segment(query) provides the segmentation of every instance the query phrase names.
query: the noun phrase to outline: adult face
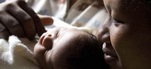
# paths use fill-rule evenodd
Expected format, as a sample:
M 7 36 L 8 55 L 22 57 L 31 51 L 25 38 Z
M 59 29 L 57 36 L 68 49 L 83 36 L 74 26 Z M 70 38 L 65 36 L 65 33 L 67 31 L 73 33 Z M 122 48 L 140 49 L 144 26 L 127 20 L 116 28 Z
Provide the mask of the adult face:
M 150 69 L 151 67 L 151 59 L 150 61 L 151 55 L 150 56 L 151 48 L 151 24 L 151 11 L 149 6 L 150 5 L 146 3 L 145 0 L 104 0 L 104 4 L 107 10 L 108 14 L 108 18 L 106 22 L 104 24 L 102 29 L 101 27 L 99 34 L 98 33 L 98 37 L 103 43 L 103 51 L 105 52 L 105 56 L 106 62 L 110 65 L 111 69 Z

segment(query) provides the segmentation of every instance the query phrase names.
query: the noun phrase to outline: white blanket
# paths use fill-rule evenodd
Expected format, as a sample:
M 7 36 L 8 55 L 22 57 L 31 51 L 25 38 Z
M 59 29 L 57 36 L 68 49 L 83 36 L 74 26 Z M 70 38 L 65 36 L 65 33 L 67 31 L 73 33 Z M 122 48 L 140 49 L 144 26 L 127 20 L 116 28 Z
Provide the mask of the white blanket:
M 8 41 L 4 40 L 5 39 L 0 39 L 0 69 L 39 69 L 38 65 L 33 55 L 33 53 L 26 45 L 22 44 L 20 40 L 16 37 L 14 36 L 10 36 Z

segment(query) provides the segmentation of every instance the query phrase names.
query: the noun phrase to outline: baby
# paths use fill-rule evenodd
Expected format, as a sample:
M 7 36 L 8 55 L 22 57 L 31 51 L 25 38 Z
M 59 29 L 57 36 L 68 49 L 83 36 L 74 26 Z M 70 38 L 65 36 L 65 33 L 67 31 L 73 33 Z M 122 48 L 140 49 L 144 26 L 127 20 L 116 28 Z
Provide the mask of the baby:
M 13 40 L 11 39 L 15 39 L 18 37 L 14 37 L 14 36 L 9 39 L 9 44 L 8 44 L 10 48 L 5 51 L 2 52 L 3 47 L 4 48 L 8 48 L 7 45 L 2 46 L 0 47 L 1 51 L 1 54 L 0 69 L 108 69 L 107 65 L 104 60 L 103 55 L 103 53 L 97 40 L 95 36 L 88 32 L 80 29 L 74 28 L 55 28 L 47 32 L 42 35 L 37 43 L 34 47 L 34 48 L 33 52 L 28 49 L 27 46 L 23 45 L 20 41 L 12 43 Z M 8 43 L 6 42 L 5 42 L 6 44 Z M 35 59 L 36 57 L 36 61 Z
M 107 69 L 106 65 L 103 58 L 103 54 L 101 50 L 100 46 L 95 36 L 94 36 L 88 32 L 84 31 L 74 28 L 56 28 L 52 30 L 43 34 L 38 42 L 35 46 L 34 50 L 34 54 L 39 64 L 42 69 Z

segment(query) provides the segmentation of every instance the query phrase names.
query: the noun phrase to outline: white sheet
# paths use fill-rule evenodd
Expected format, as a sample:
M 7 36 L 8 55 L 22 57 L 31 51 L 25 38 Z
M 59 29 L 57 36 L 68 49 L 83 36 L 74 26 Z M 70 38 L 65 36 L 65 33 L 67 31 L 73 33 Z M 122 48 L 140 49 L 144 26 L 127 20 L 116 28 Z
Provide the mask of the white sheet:
M 33 53 L 26 45 L 22 44 L 20 40 L 15 36 L 10 36 L 8 41 L 3 40 L 5 39 L 0 39 L 0 69 L 39 69 L 38 65 L 33 55 Z

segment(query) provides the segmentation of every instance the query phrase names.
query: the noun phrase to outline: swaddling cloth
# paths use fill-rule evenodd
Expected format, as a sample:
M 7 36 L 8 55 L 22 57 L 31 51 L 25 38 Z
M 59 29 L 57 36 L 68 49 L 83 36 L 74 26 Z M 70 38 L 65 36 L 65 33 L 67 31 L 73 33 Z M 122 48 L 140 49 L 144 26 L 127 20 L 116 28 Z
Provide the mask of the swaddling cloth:
M 21 43 L 21 42 L 18 38 L 14 36 L 10 36 L 8 41 L 3 40 L 5 39 L 0 39 L 0 69 L 39 69 L 38 65 L 34 57 L 33 52 L 29 50 L 27 46 Z

